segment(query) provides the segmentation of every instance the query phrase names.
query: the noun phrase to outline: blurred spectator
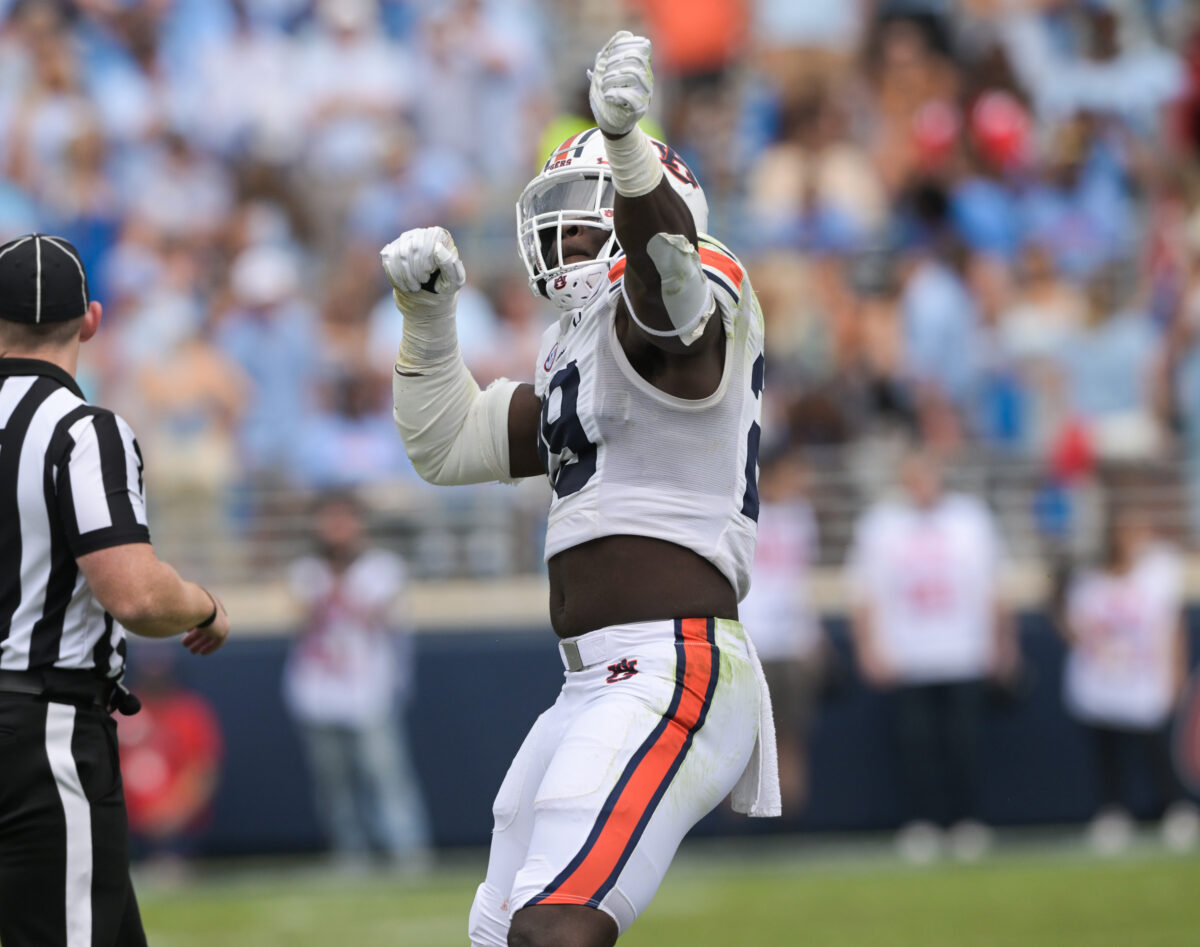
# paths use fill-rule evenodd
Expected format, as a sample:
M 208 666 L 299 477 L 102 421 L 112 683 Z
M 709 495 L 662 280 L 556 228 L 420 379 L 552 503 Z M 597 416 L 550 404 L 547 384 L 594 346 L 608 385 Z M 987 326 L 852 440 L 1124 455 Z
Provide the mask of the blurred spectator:
M 176 559 L 183 564 L 203 555 L 203 538 L 212 536 L 227 517 L 228 491 L 243 475 L 236 434 L 252 395 L 250 381 L 240 367 L 214 345 L 194 297 L 186 293 L 188 274 L 176 274 L 174 289 L 168 283 L 146 299 L 119 329 L 122 358 L 130 373 L 122 390 L 138 410 L 129 413 L 138 419 L 142 445 L 155 459 L 146 472 L 148 491 L 166 535 L 177 543 Z M 174 256 L 183 259 L 170 268 L 191 270 L 195 263 L 177 249 Z
M 969 292 L 961 273 L 930 247 L 912 254 L 906 264 L 903 290 L 900 301 L 903 323 L 905 365 L 916 383 L 930 395 L 947 401 L 960 408 L 964 407 L 977 385 L 981 359 L 979 348 L 980 315 L 977 301 Z
M 1001 556 L 996 527 L 986 506 L 965 495 L 944 492 L 939 462 L 928 452 L 914 451 L 905 458 L 901 472 L 903 494 L 879 501 L 865 512 L 856 527 L 853 547 L 847 565 L 856 651 L 860 671 L 869 685 L 886 693 L 894 726 L 896 765 L 905 823 L 897 839 L 901 854 L 918 862 L 936 857 L 940 843 L 938 826 L 949 826 L 952 852 L 965 859 L 978 858 L 988 847 L 989 833 L 981 821 L 978 775 L 978 754 L 989 680 L 1012 680 L 1018 652 L 998 584 Z
M 132 845 L 139 857 L 150 861 L 157 878 L 174 878 L 186 871 L 186 859 L 196 854 L 218 785 L 223 749 L 220 723 L 210 702 L 202 695 L 183 687 L 175 680 L 173 649 L 164 643 L 141 643 L 133 657 L 131 685 L 141 702 L 141 710 L 133 716 L 117 716 L 121 765 Z
M 1161 434 L 1153 401 L 1153 375 L 1160 343 L 1157 332 L 1146 313 L 1138 308 L 1136 279 L 1130 267 L 1107 266 L 1088 280 L 1084 326 L 1066 337 L 1058 361 L 1063 372 L 1067 410 L 1085 424 L 1097 456 L 1103 459 L 1147 458 L 1161 448 Z
M 495 317 L 495 325 L 491 344 L 464 358 L 475 377 L 483 381 L 500 377 L 522 380 L 531 379 L 538 352 L 541 336 L 554 317 L 554 310 L 547 306 L 545 299 L 531 295 L 527 280 L 513 276 L 494 280 L 487 288 L 487 296 Z
M 1170 756 L 1170 729 L 1188 672 L 1187 638 L 1183 624 L 1181 564 L 1176 550 L 1156 539 L 1144 516 L 1122 507 L 1111 512 L 1097 566 L 1077 571 L 1064 595 L 1060 626 L 1069 648 L 1063 684 L 1065 702 L 1070 714 L 1084 726 L 1092 740 L 1100 804 L 1088 830 L 1089 840 L 1098 851 L 1111 854 L 1130 844 L 1133 826 L 1121 777 L 1133 754 L 1154 785 L 1164 841 L 1173 848 L 1193 848 L 1200 840 L 1200 813 L 1186 797 Z
M 371 173 L 392 116 L 409 109 L 416 93 L 415 74 L 406 49 L 397 46 L 379 29 L 377 0 L 316 0 L 314 26 L 297 44 L 296 78 L 303 86 L 302 95 L 309 110 L 304 122 L 310 136 L 305 145 L 310 168 L 322 188 L 337 188 Z
M 1030 91 L 1041 118 L 1058 121 L 1083 112 L 1115 115 L 1150 138 L 1160 131 L 1161 111 L 1184 91 L 1184 75 L 1178 56 L 1158 44 L 1145 19 L 1145 4 L 1126 3 L 1121 0 L 1089 0 L 1067 8 L 1072 21 L 1073 49 L 1056 42 L 1048 13 L 1037 12 L 1036 4 L 1023 11 L 1020 6 L 1005 15 L 1003 32 L 1008 54 L 1023 85 Z
M 479 181 L 461 153 L 429 146 L 419 141 L 411 128 L 403 121 L 392 121 L 380 144 L 381 152 L 380 175 L 363 186 L 352 201 L 348 226 L 353 237 L 368 244 L 374 249 L 389 242 L 400 229 L 427 226 L 440 222 L 449 227 L 467 219 L 477 208 L 482 196 Z
M 865 132 L 869 136 L 873 159 L 889 193 L 896 195 L 922 170 L 925 156 L 918 150 L 918 114 L 929 102 L 951 102 L 957 99 L 960 78 L 949 56 L 949 40 L 944 19 L 929 14 L 900 11 L 893 15 L 880 16 L 875 22 L 864 49 L 866 60 L 864 66 L 873 96 L 864 104 L 874 112 Z
M 1177 303 L 1169 325 L 1162 352 L 1159 383 L 1164 419 L 1177 431 L 1182 449 L 1189 492 L 1190 521 L 1193 535 L 1200 535 L 1200 206 L 1189 217 L 1184 233 L 1184 251 L 1185 267 Z
M 779 756 L 781 792 L 785 819 L 795 821 L 803 809 L 809 786 L 808 742 L 829 658 L 828 645 L 810 596 L 809 577 L 817 559 L 817 521 L 806 495 L 811 474 L 798 451 L 793 448 L 762 459 L 759 484 L 760 502 L 759 530 L 750 591 L 739 607 L 739 617 L 751 636 L 763 665 L 772 699 Z
M 1016 295 L 1011 305 L 1000 317 L 1000 342 L 1014 358 L 1023 359 L 1050 356 L 1065 347 L 1069 338 L 1084 326 L 1086 315 L 1086 300 L 1077 288 L 1063 279 L 1051 248 L 1037 241 L 1031 241 L 1022 248 L 1018 262 L 1015 284 Z
M 1017 254 L 1022 237 L 1022 224 L 1018 197 L 1023 179 L 1028 175 L 1033 157 L 1032 129 L 1025 108 L 1015 96 L 1004 90 L 989 89 L 979 96 L 970 108 L 966 129 L 953 128 L 951 137 L 959 139 L 963 150 L 963 166 L 950 186 L 950 210 L 957 235 L 970 249 L 1011 261 Z
M 81 64 L 77 55 L 72 34 L 58 25 L 54 16 L 36 11 L 23 21 L 24 36 L 30 44 L 30 74 L 23 86 L 11 92 L 4 113 L 0 113 L 0 139 L 4 140 L 2 173 L 35 196 L 41 198 L 53 196 L 66 173 L 71 145 L 80 131 L 99 124 L 95 104 L 88 96 L 81 79 Z
M 412 670 L 412 644 L 406 618 L 397 626 L 393 612 L 406 589 L 405 564 L 396 555 L 368 544 L 363 510 L 350 492 L 322 493 L 314 508 L 315 553 L 293 563 L 290 576 L 291 593 L 303 610 L 302 628 L 288 656 L 283 681 L 285 702 L 302 735 L 313 777 L 317 815 L 324 821 L 336 856 L 348 867 L 358 867 L 373 851 L 402 867 L 420 866 L 430 842 L 428 821 L 400 716 L 407 698 Z
M 879 177 L 864 151 L 847 138 L 843 119 L 825 91 L 814 91 L 809 97 L 790 102 L 783 111 L 776 140 L 762 150 L 749 169 L 748 209 L 753 216 L 756 242 L 765 247 L 788 246 L 814 254 L 852 252 L 881 227 L 886 217 L 886 203 Z
M 906 364 L 900 285 L 895 261 L 889 254 L 871 251 L 856 257 L 847 276 L 852 291 L 847 303 L 846 318 L 835 327 L 834 348 L 835 372 L 828 382 L 818 387 L 794 409 L 792 421 L 799 438 L 814 409 L 832 414 L 832 425 L 825 424 L 836 440 L 876 443 L 916 434 L 919 422 L 916 392 Z
M 239 448 L 245 468 L 250 475 L 285 478 L 293 458 L 293 449 L 313 409 L 320 373 L 321 346 L 316 313 L 301 295 L 299 264 L 290 251 L 275 246 L 259 246 L 244 250 L 234 263 L 230 276 L 234 307 L 224 315 L 215 335 L 217 346 L 247 374 L 254 391 L 239 428 Z
M 428 147 L 448 150 L 466 158 L 476 173 L 499 191 L 515 180 L 524 178 L 542 157 L 530 152 L 551 109 L 534 90 L 545 88 L 546 58 L 538 53 L 542 15 L 538 4 L 526 2 L 497 3 L 486 0 L 451 0 L 428 11 L 415 46 L 418 56 L 416 68 L 423 80 L 413 108 L 418 138 Z
M 296 448 L 295 479 L 303 486 L 320 490 L 336 487 L 346 488 L 399 478 L 417 479 L 396 432 L 391 413 L 390 378 L 369 365 L 360 365 L 336 373 L 324 386 L 325 395 L 321 405 L 305 425 Z
M 1134 256 L 1134 238 L 1140 233 L 1125 169 L 1109 143 L 1100 140 L 1098 125 L 1083 116 L 1054 127 L 1042 172 L 1027 184 L 1020 197 L 1021 224 L 1026 236 L 1051 249 L 1064 272 L 1075 279 L 1085 279 L 1107 264 Z
M 133 156 L 127 157 L 120 183 L 128 212 L 137 216 L 165 238 L 206 243 L 217 239 L 234 205 L 235 197 L 230 168 L 198 150 L 190 140 L 177 131 L 171 131 L 146 141 Z
M 791 0 L 754 0 L 751 27 L 753 60 L 758 66 L 781 110 L 786 111 L 790 104 L 790 97 L 810 86 L 813 81 L 837 80 L 848 72 L 857 44 L 866 28 L 868 5 L 864 0 L 811 0 L 805 3 L 796 3 Z

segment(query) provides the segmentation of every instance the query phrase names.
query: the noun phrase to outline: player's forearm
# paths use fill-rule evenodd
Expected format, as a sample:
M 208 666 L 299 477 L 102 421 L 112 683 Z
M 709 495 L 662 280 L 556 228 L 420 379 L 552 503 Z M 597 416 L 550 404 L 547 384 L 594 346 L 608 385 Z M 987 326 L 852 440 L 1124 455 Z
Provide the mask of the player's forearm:
M 654 183 L 647 191 L 637 184 L 623 184 L 614 168 L 614 229 L 631 265 L 645 272 L 648 279 L 657 279 L 657 271 L 646 251 L 650 239 L 659 232 L 683 235 L 695 246 L 698 237 L 694 218 L 684 199 L 668 182 L 661 162 L 652 143 L 641 130 L 636 128 L 621 140 L 603 138 L 611 167 L 615 160 L 620 167 L 622 159 L 613 150 L 622 142 L 633 139 L 645 142 L 646 152 L 632 156 L 632 160 L 647 163 L 649 167 L 638 176 L 651 181 L 649 170 L 657 172 L 652 179 Z
M 636 124 L 647 114 L 653 90 L 653 74 L 650 64 L 650 41 L 620 30 L 599 53 L 590 76 L 589 103 L 603 136 L 606 156 L 616 193 L 614 201 L 614 228 L 628 261 L 622 287 L 629 316 L 649 342 L 669 352 L 684 353 L 702 336 L 716 306 L 697 251 L 697 220 L 687 202 L 671 185 L 664 162 L 668 156 Z M 670 174 L 681 175 L 672 157 Z

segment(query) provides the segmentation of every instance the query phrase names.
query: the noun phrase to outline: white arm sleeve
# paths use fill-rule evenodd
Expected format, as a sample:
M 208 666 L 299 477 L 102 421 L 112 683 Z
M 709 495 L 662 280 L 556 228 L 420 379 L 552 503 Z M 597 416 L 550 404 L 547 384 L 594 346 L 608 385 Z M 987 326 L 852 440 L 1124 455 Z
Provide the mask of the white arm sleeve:
M 393 376 L 394 419 L 414 467 L 422 478 L 436 485 L 457 485 L 495 481 L 512 483 L 508 437 L 508 408 L 518 382 L 500 378 L 481 392 L 455 345 L 451 355 L 423 365 L 413 365 L 402 359 L 397 360 Z

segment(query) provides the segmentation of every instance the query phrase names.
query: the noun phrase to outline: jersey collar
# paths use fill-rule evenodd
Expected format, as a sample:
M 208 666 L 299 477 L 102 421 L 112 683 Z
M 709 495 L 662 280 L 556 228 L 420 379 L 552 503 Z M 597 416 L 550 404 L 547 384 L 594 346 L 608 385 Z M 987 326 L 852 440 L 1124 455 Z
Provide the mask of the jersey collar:
M 40 359 L 17 357 L 0 357 L 0 377 L 7 376 L 16 376 L 39 375 L 51 378 L 82 399 L 86 399 L 76 380 L 66 371 L 58 365 Z

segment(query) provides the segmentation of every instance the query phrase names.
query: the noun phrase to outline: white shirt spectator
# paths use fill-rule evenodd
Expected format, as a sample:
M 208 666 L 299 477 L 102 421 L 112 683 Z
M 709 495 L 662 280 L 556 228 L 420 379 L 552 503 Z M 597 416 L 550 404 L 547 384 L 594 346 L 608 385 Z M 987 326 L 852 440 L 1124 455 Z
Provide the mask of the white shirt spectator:
M 968 496 L 947 494 L 926 510 L 900 501 L 887 501 L 868 510 L 858 524 L 848 569 L 852 598 L 870 611 L 873 634 L 880 653 L 903 684 L 932 683 L 969 680 L 987 676 L 994 661 L 995 610 L 1000 546 L 992 518 L 985 505 Z
M 797 502 L 764 504 L 760 508 L 758 536 L 750 590 L 739 606 L 739 618 L 750 634 L 762 661 L 793 660 L 810 654 L 819 646 L 821 633 L 810 602 L 808 580 L 817 549 L 817 522 L 808 502 Z
M 1153 121 L 1158 109 L 1182 93 L 1186 86 L 1186 77 L 1180 58 L 1143 35 L 1137 43 L 1126 38 L 1115 55 L 1104 60 L 1065 55 L 1055 48 L 1047 22 L 1042 15 L 1029 12 L 1007 14 L 1001 22 L 1001 30 L 1007 54 L 1022 85 L 1030 91 L 1039 115 L 1045 120 L 1053 122 L 1086 111 L 1119 116 L 1137 127 L 1138 122 Z M 1124 34 L 1134 33 L 1129 23 L 1125 25 Z M 1152 133 L 1154 127 L 1141 129 Z
M 397 641 L 389 624 L 390 609 L 405 590 L 406 572 L 402 559 L 386 550 L 370 550 L 359 555 L 339 577 L 324 560 L 316 557 L 301 559 L 293 565 L 289 576 L 292 594 L 305 605 L 309 622 L 290 652 L 284 670 L 284 696 L 292 716 L 307 723 L 364 726 L 390 715 L 402 678 L 398 666 Z
M 1179 618 L 1182 605 L 1182 574 L 1178 555 L 1163 545 L 1144 553 L 1129 572 L 1122 574 L 1095 571 L 1082 574 L 1070 590 L 1067 605 L 1067 624 L 1075 640 L 1067 660 L 1064 678 L 1064 696 L 1070 713 L 1085 722 L 1129 729 L 1154 729 L 1167 723 L 1174 701 L 1175 637 L 1180 633 Z

